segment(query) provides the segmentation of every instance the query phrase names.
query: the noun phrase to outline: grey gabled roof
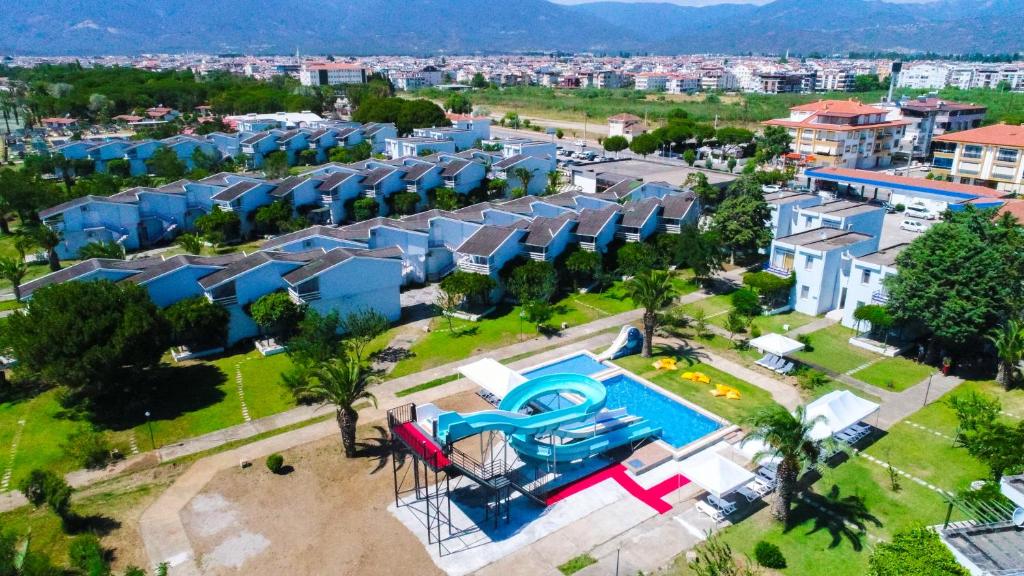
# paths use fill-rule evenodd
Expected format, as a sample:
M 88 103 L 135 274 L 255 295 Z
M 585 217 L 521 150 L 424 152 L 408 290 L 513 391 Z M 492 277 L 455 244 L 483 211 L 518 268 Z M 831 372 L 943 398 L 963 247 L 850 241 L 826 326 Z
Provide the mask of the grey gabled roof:
M 221 268 L 246 257 L 242 252 L 236 252 L 223 255 L 206 257 L 186 254 L 173 256 L 148 267 L 143 271 L 126 279 L 126 281 L 134 283 L 143 283 L 154 279 L 173 271 L 190 265 L 217 268 Z
M 278 236 L 263 243 L 260 247 L 261 250 L 269 250 L 295 241 L 318 236 L 328 237 L 341 240 L 348 239 L 350 236 L 340 229 L 335 227 L 321 225 L 317 225 L 279 236 Z
M 35 291 L 43 287 L 76 279 L 95 271 L 103 269 L 136 272 L 160 263 L 160 260 L 152 259 L 141 259 L 129 261 L 112 259 L 103 259 L 93 258 L 75 264 L 20 285 L 20 289 L 22 298 L 28 297 Z
M 261 251 L 250 254 L 241 259 L 231 263 L 223 269 L 199 279 L 199 284 L 205 291 L 269 262 L 275 261 L 280 262 L 290 262 L 299 264 L 307 262 L 324 253 L 322 249 L 296 253 L 290 253 Z
M 115 203 L 125 203 L 126 198 L 119 199 L 110 197 L 87 195 L 57 205 L 43 210 L 40 210 L 38 214 L 42 220 L 50 216 L 64 212 L 72 208 L 78 207 L 92 202 Z M 129 203 L 133 200 L 127 199 Z
M 483 226 L 461 244 L 456 251 L 460 253 L 488 257 L 517 233 L 518 229 L 513 227 L 491 226 Z
M 663 207 L 662 217 L 668 219 L 673 219 L 678 220 L 684 218 L 693 205 L 696 198 L 694 194 L 690 193 L 683 193 L 679 194 L 670 194 L 663 198 L 661 202 Z
M 544 217 L 539 217 L 534 219 L 527 228 L 528 232 L 526 236 L 523 240 L 523 243 L 531 246 L 547 246 L 558 234 L 562 230 L 568 226 L 572 226 L 575 220 L 572 214 L 565 214 L 554 218 Z
M 286 274 L 282 277 L 284 281 L 290 285 L 294 286 L 322 273 L 327 270 L 352 258 L 356 255 L 352 252 L 341 248 L 335 248 L 312 260 L 298 268 Z
M 619 212 L 619 208 L 615 206 L 611 206 L 601 209 L 585 208 L 580 211 L 578 218 L 578 225 L 576 229 L 576 235 L 596 237 L 609 223 L 613 221 Z
M 277 183 L 275 188 L 271 192 L 271 196 L 279 198 L 283 197 L 307 180 L 307 179 L 296 176 L 290 176 Z
M 362 175 L 350 172 L 336 172 L 325 176 L 317 187 L 318 190 L 322 192 L 329 192 L 344 182 L 351 178 L 357 177 L 362 178 Z
M 217 201 L 225 201 L 229 202 L 234 200 L 260 185 L 263 182 L 240 181 L 224 189 L 213 195 L 211 199 Z
M 513 166 L 514 166 L 530 157 L 522 154 L 517 154 L 494 163 L 492 167 L 496 170 L 504 170 Z
M 656 199 L 650 198 L 642 201 L 626 205 L 623 209 L 623 216 L 620 225 L 624 227 L 639 228 L 644 225 L 660 207 L 660 202 Z

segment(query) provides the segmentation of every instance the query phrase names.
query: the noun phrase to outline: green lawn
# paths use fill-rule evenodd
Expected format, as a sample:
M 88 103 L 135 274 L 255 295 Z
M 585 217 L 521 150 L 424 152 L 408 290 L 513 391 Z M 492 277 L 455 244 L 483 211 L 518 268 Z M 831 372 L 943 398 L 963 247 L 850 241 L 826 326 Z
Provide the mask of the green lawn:
M 24 303 L 13 300 L 4 300 L 0 302 L 0 312 L 12 310 L 16 310 L 24 307 Z
M 475 322 L 453 319 L 454 333 L 449 329 L 448 319 L 436 318 L 431 322 L 431 332 L 425 335 L 410 347 L 411 356 L 399 362 L 388 377 L 395 378 L 532 338 L 538 335 L 536 327 L 519 318 L 521 307 L 504 305 L 482 320 Z M 560 326 L 563 321 L 572 327 L 631 310 L 634 304 L 614 285 L 604 293 L 580 294 L 570 294 L 555 304 L 555 315 L 546 323 L 550 326 Z
M 899 392 L 915 385 L 928 377 L 934 370 L 930 367 L 902 357 L 895 357 L 883 360 L 856 372 L 851 375 L 852 377 L 877 387 Z
M 805 504 L 794 506 L 792 525 L 788 529 L 772 520 L 766 507 L 723 531 L 722 536 L 736 554 L 753 557 L 753 549 L 758 541 L 765 540 L 779 546 L 789 566 L 779 573 L 789 576 L 860 576 L 865 575 L 871 548 L 877 539 L 886 540 L 897 531 L 919 524 L 935 524 L 943 521 L 946 508 L 939 495 L 905 479 L 900 490 L 894 493 L 890 488 L 887 472 L 882 467 L 859 458 L 855 458 L 838 465 L 835 469 L 826 468 L 823 476 L 814 485 L 809 500 L 839 513 L 842 517 L 862 523 L 865 529 L 862 535 L 853 530 L 854 539 L 843 535 L 835 518 Z M 685 565 L 685 557 L 680 557 L 668 574 L 678 576 L 693 574 Z M 838 489 L 836 500 L 827 498 L 834 486 Z M 844 504 L 834 504 L 848 498 Z M 859 508 L 861 512 L 850 512 Z
M 814 317 L 794 311 L 784 313 L 768 316 L 760 316 L 756 317 L 752 320 L 752 324 L 757 326 L 761 329 L 762 333 L 783 333 L 805 325 L 816 319 Z
M 696 302 L 686 304 L 681 307 L 684 313 L 691 316 L 698 310 L 703 310 L 708 318 L 708 321 L 717 325 L 723 325 L 728 312 L 732 309 L 732 305 L 730 296 L 726 294 L 721 294 L 708 297 Z
M 264 357 L 254 350 L 248 352 L 217 358 L 208 362 L 198 362 L 177 368 L 183 372 L 179 378 L 180 386 L 168 392 L 162 401 L 156 401 L 151 411 L 153 431 L 157 447 L 245 422 L 244 421 L 236 379 L 236 363 L 242 375 L 245 401 L 251 418 L 255 419 L 283 411 L 295 405 L 290 393 L 280 381 L 280 374 L 291 366 L 290 360 L 286 354 Z M 149 448 L 149 429 L 144 421 L 133 428 L 141 449 Z
M 848 343 L 849 338 L 855 335 L 855 331 L 836 324 L 809 334 L 810 339 L 813 350 L 798 352 L 792 356 L 801 361 L 817 365 L 837 373 L 844 373 L 880 357 L 872 352 L 852 346 Z
M 146 408 L 151 412 L 153 436 L 157 447 L 244 422 L 235 377 L 235 363 L 242 372 L 246 404 L 251 418 L 258 418 L 283 411 L 295 406 L 291 394 L 280 382 L 279 375 L 290 366 L 290 359 L 284 354 L 265 358 L 254 351 L 216 359 L 209 362 L 193 362 L 186 366 L 166 368 L 164 385 L 157 388 L 151 407 Z M 46 391 L 31 398 L 0 403 L 0 446 L 9 447 L 18 429 L 22 430 L 13 464 L 12 487 L 34 468 L 46 468 L 66 473 L 81 466 L 65 454 L 63 447 L 70 435 L 90 426 L 89 422 L 64 410 L 58 401 L 59 391 L 55 389 Z M 125 454 L 129 454 L 130 437 L 134 434 L 139 450 L 151 449 L 149 429 L 142 414 L 132 415 L 127 427 L 104 432 L 113 445 Z M 4 451 L 0 469 L 5 470 L 12 464 Z
M 653 368 L 652 363 L 660 357 L 667 355 L 658 354 L 653 358 L 644 358 L 638 355 L 617 359 L 615 363 L 633 372 L 695 404 L 734 423 L 738 422 L 759 408 L 775 403 L 768 392 L 736 377 L 700 362 L 690 364 L 678 356 L 680 369 L 675 371 L 660 371 Z M 716 383 L 735 387 L 741 394 L 741 399 L 735 400 L 712 396 L 710 392 Z M 682 379 L 680 375 L 686 371 L 699 371 L 711 377 L 711 384 L 704 384 Z

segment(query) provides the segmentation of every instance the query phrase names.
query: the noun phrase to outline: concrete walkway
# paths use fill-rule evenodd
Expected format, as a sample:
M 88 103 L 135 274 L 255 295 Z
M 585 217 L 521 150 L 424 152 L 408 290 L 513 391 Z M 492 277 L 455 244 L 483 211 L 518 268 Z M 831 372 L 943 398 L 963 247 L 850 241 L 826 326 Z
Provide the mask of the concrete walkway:
M 836 324 L 835 320 L 825 317 L 820 317 L 802 326 L 793 329 L 785 333 L 784 335 L 790 338 L 795 338 L 800 335 L 807 334 L 823 329 Z

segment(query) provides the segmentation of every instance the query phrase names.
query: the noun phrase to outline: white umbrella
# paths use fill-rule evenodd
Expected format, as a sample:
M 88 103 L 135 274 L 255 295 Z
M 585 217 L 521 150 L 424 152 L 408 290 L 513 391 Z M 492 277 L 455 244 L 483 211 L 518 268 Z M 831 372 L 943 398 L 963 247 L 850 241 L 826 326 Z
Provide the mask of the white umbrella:
M 754 479 L 754 473 L 710 450 L 705 450 L 680 462 L 680 468 L 681 474 L 714 496 L 720 498 L 732 492 L 748 483 Z
M 467 378 L 498 397 L 503 398 L 509 391 L 527 380 L 524 376 L 491 358 L 485 358 L 459 367 L 457 371 Z

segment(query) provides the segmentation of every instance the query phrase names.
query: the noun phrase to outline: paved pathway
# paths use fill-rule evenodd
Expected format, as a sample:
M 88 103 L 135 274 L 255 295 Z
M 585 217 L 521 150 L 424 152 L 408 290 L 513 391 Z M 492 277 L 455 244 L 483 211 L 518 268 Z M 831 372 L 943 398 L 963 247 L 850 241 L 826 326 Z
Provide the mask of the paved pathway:
M 784 335 L 791 338 L 804 334 L 808 334 L 828 327 L 837 323 L 835 320 L 825 317 L 820 317 L 802 326 L 793 329 L 785 333 Z

